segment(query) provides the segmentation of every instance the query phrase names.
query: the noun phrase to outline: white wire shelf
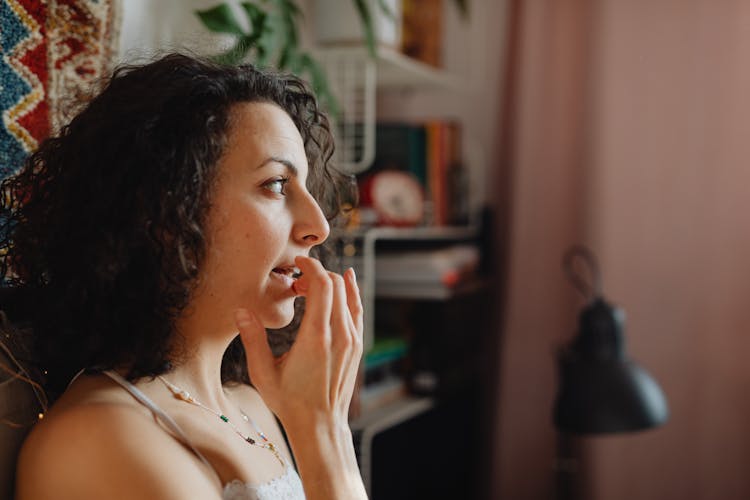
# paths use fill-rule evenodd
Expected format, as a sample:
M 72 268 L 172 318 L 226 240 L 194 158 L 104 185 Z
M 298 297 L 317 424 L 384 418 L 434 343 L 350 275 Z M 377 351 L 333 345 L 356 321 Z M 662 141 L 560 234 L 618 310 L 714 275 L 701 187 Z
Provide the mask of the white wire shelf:
M 409 57 L 389 47 L 379 47 L 377 52 L 376 79 L 379 87 L 384 88 L 403 87 L 438 88 L 454 90 L 460 90 L 463 86 L 463 79 L 446 71 L 424 63 Z
M 430 226 L 404 227 L 382 226 L 349 230 L 335 230 L 332 236 L 337 237 L 362 238 L 366 237 L 373 240 L 454 240 L 469 239 L 477 237 L 479 233 L 478 227 L 472 225 L 467 226 Z
M 409 57 L 388 46 L 378 46 L 375 63 L 376 84 L 378 88 L 408 87 L 431 88 L 442 88 L 450 90 L 459 90 L 464 87 L 464 79 L 459 76 Z M 329 45 L 320 47 L 316 50 L 323 58 L 338 57 L 353 57 L 368 61 L 371 57 L 366 47 L 359 45 Z

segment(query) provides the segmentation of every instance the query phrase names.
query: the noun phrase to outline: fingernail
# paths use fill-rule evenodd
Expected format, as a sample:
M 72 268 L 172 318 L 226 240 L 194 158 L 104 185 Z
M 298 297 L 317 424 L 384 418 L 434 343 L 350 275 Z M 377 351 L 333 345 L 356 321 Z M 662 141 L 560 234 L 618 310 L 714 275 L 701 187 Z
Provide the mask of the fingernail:
M 243 327 L 248 327 L 253 325 L 253 321 L 250 315 L 246 309 L 239 309 L 235 311 L 235 318 L 238 326 Z
M 353 267 L 351 267 L 347 270 L 349 273 L 348 279 L 350 280 L 350 284 L 354 287 L 358 289 L 359 287 L 359 283 L 358 285 L 356 273 Z

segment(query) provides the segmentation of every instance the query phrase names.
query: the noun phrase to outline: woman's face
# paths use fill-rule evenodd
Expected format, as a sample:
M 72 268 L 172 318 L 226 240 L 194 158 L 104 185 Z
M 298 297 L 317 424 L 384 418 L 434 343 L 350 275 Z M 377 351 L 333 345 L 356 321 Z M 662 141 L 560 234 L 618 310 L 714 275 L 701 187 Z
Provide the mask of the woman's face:
M 279 328 L 289 324 L 294 314 L 293 268 L 295 255 L 308 255 L 310 248 L 322 243 L 330 233 L 328 223 L 318 204 L 306 188 L 308 165 L 302 139 L 290 117 L 278 106 L 268 103 L 240 103 L 232 109 L 226 149 L 218 164 L 218 174 L 207 219 L 208 249 L 198 290 L 201 300 L 208 300 L 212 307 L 216 307 L 231 320 L 235 309 L 242 307 L 251 309 L 267 328 Z

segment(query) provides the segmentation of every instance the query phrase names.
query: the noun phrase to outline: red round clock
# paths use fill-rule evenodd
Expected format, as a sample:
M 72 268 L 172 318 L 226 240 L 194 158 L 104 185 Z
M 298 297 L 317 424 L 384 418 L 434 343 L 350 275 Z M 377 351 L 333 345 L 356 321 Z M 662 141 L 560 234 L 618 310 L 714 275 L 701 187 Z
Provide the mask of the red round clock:
M 424 191 L 419 181 L 414 175 L 407 172 L 394 170 L 385 170 L 375 173 L 368 177 L 361 185 L 361 200 L 363 206 L 372 206 L 378 217 L 378 223 L 385 225 L 402 226 L 414 226 L 420 224 L 424 216 Z

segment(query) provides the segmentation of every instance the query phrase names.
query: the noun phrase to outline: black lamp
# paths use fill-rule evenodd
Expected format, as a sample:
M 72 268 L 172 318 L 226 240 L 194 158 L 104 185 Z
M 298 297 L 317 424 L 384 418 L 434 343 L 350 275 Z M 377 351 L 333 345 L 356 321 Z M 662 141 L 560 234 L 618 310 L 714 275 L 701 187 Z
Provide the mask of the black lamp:
M 554 421 L 558 430 L 572 434 L 592 434 L 613 433 L 643 430 L 662 425 L 668 418 L 668 407 L 663 392 L 653 378 L 626 355 L 624 337 L 624 314 L 622 310 L 606 302 L 602 296 L 600 275 L 596 259 L 586 247 L 574 246 L 564 256 L 564 266 L 572 282 L 587 298 L 588 303 L 580 314 L 578 335 L 570 344 L 561 350 L 558 356 L 560 384 L 554 411 Z M 593 279 L 593 284 L 586 283 L 575 270 L 574 265 L 578 258 L 587 264 Z

